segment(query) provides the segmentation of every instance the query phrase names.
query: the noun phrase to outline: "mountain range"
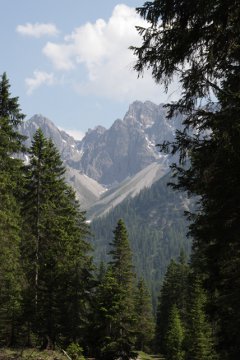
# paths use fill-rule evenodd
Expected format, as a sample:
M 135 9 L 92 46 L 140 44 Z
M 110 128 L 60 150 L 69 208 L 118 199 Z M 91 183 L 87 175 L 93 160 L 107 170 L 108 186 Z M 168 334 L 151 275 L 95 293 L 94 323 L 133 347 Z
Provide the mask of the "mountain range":
M 21 133 L 27 137 L 26 146 L 30 146 L 35 131 L 40 127 L 45 135 L 52 138 L 59 151 L 67 169 L 66 176 L 67 181 L 73 186 L 83 208 L 87 210 L 93 206 L 97 208 L 104 207 L 104 214 L 110 207 L 109 202 L 113 197 L 115 206 L 127 196 L 135 196 L 142 188 L 150 186 L 160 177 L 166 173 L 169 161 L 168 156 L 159 153 L 156 144 L 173 139 L 176 128 L 180 126 L 181 121 L 178 117 L 170 121 L 166 119 L 166 110 L 163 104 L 157 105 L 149 101 L 144 103 L 136 101 L 130 105 L 126 114 L 122 120 L 117 119 L 108 130 L 99 125 L 93 129 L 89 129 L 81 141 L 75 139 L 62 130 L 58 129 L 54 123 L 42 115 L 35 115 L 30 119 L 24 122 L 20 129 Z M 100 200 L 99 207 L 96 201 Z M 112 195 L 116 190 L 116 196 Z M 100 199 L 104 194 L 104 200 Z
M 170 259 L 177 256 L 182 247 L 189 255 L 190 247 L 190 240 L 186 238 L 187 225 L 182 212 L 192 207 L 185 194 L 174 193 L 167 185 L 169 178 L 169 163 L 173 160 L 168 156 L 160 153 L 155 145 L 174 138 L 176 129 L 181 128 L 182 117 L 176 117 L 170 120 L 166 119 L 166 109 L 163 104 L 157 105 L 149 101 L 143 102 L 136 101 L 130 105 L 124 118 L 115 120 L 109 130 L 100 125 L 93 129 L 89 129 L 82 140 L 76 140 L 65 132 L 59 129 L 48 119 L 41 115 L 35 115 L 21 125 L 20 132 L 27 137 L 26 146 L 30 146 L 35 131 L 40 127 L 47 138 L 51 137 L 60 153 L 66 169 L 66 180 L 75 190 L 83 210 L 87 210 L 87 218 L 91 225 L 91 229 L 94 236 L 90 239 L 95 250 L 95 258 L 99 261 L 108 258 L 108 245 L 112 237 L 112 232 L 119 218 L 123 218 L 126 223 L 129 233 L 129 238 L 133 252 L 134 263 L 138 274 L 144 277 L 151 288 L 155 300 L 159 285 Z M 26 162 L 30 159 L 25 155 Z

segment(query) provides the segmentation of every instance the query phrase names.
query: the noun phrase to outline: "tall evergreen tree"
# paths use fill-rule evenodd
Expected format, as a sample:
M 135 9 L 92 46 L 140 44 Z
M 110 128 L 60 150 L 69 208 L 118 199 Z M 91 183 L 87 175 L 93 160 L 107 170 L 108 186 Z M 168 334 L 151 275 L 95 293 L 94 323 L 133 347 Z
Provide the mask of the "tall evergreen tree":
M 127 359 L 131 357 L 135 339 L 134 328 L 134 297 L 135 275 L 133 270 L 132 255 L 128 239 L 127 229 L 122 219 L 120 218 L 114 231 L 114 238 L 112 243 L 109 244 L 113 247 L 109 254 L 113 257 L 110 263 L 112 270 L 118 286 L 119 298 L 118 311 L 115 326 L 115 336 L 117 340 L 117 356 L 123 359 Z
M 113 259 L 110 262 L 112 269 L 118 284 L 120 288 L 122 288 L 125 292 L 129 292 L 133 287 L 134 274 L 133 269 L 132 259 L 132 255 L 128 239 L 127 229 L 122 219 L 121 218 L 118 222 L 116 227 L 114 231 L 114 239 L 110 245 L 112 249 L 109 253 Z
M 161 1 L 155 0 L 144 4 L 138 11 L 149 23 L 149 27 L 139 29 L 143 41 L 141 46 L 134 49 L 138 59 L 135 69 L 140 72 L 146 67 L 151 69 L 153 77 L 157 82 L 164 82 L 167 87 L 176 74 L 182 86 L 182 92 L 180 100 L 170 106 L 169 116 L 179 113 L 184 114 L 183 131 L 176 132 L 176 140 L 171 144 L 166 144 L 161 148 L 180 155 L 180 165 L 172 165 L 177 181 L 176 187 L 198 196 L 199 202 L 196 214 L 191 216 L 192 223 L 190 231 L 194 241 L 194 251 L 193 262 L 195 269 L 203 274 L 205 279 L 204 286 L 209 292 L 212 305 L 210 308 L 212 317 L 219 325 L 219 350 L 223 359 L 238 359 L 240 351 L 239 339 L 240 335 L 239 281 L 240 275 L 240 244 L 239 240 L 240 228 L 240 211 L 239 207 L 240 199 L 239 173 L 240 165 L 240 131 L 239 127 L 240 87 L 240 29 L 239 25 L 240 3 L 234 0 L 205 1 L 199 0 L 191 3 L 187 0 L 177 2 L 165 0 Z M 216 104 L 211 103 L 214 92 Z
M 23 283 L 23 278 L 20 263 L 20 252 L 19 248 L 21 229 L 20 206 L 18 196 L 21 191 L 22 177 L 22 161 L 13 157 L 24 149 L 22 143 L 24 137 L 19 134 L 17 128 L 24 118 L 18 103 L 18 97 L 11 97 L 10 90 L 10 85 L 5 73 L 1 76 L 0 87 L 0 246 L 1 250 L 0 255 L 0 344 L 5 345 L 11 345 L 15 343 L 16 339 L 16 320 L 19 314 L 21 302 L 21 294 Z
M 143 279 L 140 279 L 136 290 L 135 301 L 136 325 L 135 332 L 136 330 L 136 349 L 144 351 L 149 351 L 150 347 L 151 347 L 154 336 L 154 329 L 155 325 L 154 322 L 153 311 L 151 302 L 151 298 L 148 290 Z
M 197 279 L 192 279 L 190 300 L 189 303 L 189 314 L 188 325 L 186 333 L 186 344 L 187 354 L 186 359 L 193 360 L 211 360 L 216 359 L 216 354 L 214 349 L 214 345 L 213 332 L 209 323 L 206 317 L 205 311 L 206 301 L 206 297 L 202 288 L 200 279 L 196 278 Z
M 171 311 L 173 306 L 176 306 L 182 322 L 185 326 L 187 320 L 187 316 L 188 308 L 187 310 L 188 298 L 188 288 L 189 266 L 185 262 L 181 256 L 179 264 L 173 260 L 171 260 L 166 272 L 160 293 L 158 306 L 157 311 L 156 338 L 156 349 L 161 351 L 162 353 L 166 353 L 165 342 L 165 338 L 167 330 L 168 323 Z
M 165 350 L 166 359 L 169 360 L 183 360 L 184 358 L 183 346 L 184 336 L 184 332 L 180 317 L 179 312 L 176 306 L 177 305 L 173 305 L 171 310 L 169 316 L 165 338 L 165 346 L 166 352 Z
M 133 351 L 135 340 L 135 325 L 134 302 L 134 284 L 135 276 L 133 270 L 131 250 L 129 245 L 127 231 L 123 221 L 119 220 L 115 229 L 113 242 L 110 244 L 112 248 L 110 252 L 112 258 L 100 289 L 100 307 L 103 318 L 103 324 L 105 324 L 105 329 L 103 333 L 103 338 L 100 342 L 100 357 L 103 359 L 129 359 L 135 355 Z
M 113 274 L 111 267 L 108 267 L 101 276 L 96 291 L 93 311 L 94 311 L 92 324 L 91 329 L 90 343 L 91 343 L 93 353 L 96 358 L 110 360 L 115 358 L 117 349 L 117 343 L 115 335 L 115 330 L 117 315 L 119 308 L 119 296 L 118 285 L 116 280 Z
M 22 122 L 24 120 L 25 116 L 21 111 L 18 101 L 18 97 L 11 97 L 9 80 L 8 79 L 6 73 L 3 73 L 0 83 L 0 110 L 1 128 L 0 135 L 0 146 L 1 166 L 4 166 L 4 160 L 6 161 L 5 166 L 2 169 L 8 170 L 11 166 L 14 170 L 17 163 L 20 167 L 22 162 L 14 158 L 13 159 L 13 154 L 16 154 L 22 151 L 24 149 L 22 141 L 26 138 L 18 132 L 18 127 Z
M 87 233 L 87 228 L 84 214 L 80 210 L 73 191 L 66 184 L 63 176 L 65 171 L 59 154 L 51 140 L 45 139 L 40 128 L 34 136 L 33 144 L 30 150 L 30 161 L 26 177 L 24 220 L 25 237 L 22 246 L 22 251 L 24 262 L 24 267 L 29 286 L 26 296 L 26 317 L 29 316 L 28 320 L 47 347 L 52 347 L 56 341 L 78 341 L 82 336 L 83 319 L 87 301 L 87 294 L 91 281 L 91 259 L 88 255 L 89 246 L 84 239 Z

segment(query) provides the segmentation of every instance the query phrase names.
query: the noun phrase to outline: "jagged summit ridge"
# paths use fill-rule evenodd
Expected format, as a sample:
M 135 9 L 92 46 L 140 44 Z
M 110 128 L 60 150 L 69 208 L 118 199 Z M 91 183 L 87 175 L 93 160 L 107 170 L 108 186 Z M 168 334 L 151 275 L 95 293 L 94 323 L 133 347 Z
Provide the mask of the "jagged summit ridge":
M 165 162 L 166 159 L 159 153 L 155 145 L 166 140 L 172 140 L 174 136 L 176 127 L 179 127 L 180 119 L 176 118 L 170 121 L 165 119 L 167 111 L 163 104 L 157 105 L 149 101 L 144 102 L 136 101 L 130 105 L 123 120 L 117 119 L 109 129 L 100 131 L 94 130 L 87 134 L 82 141 L 84 152 L 80 162 L 76 167 L 80 169 L 89 176 L 108 187 L 119 183 L 129 176 L 133 176 L 140 171 L 153 162 L 161 159 Z
M 20 131 L 29 138 L 27 145 L 30 145 L 33 134 L 39 126 L 47 137 L 51 137 L 59 150 L 66 165 L 91 178 L 104 186 L 111 187 L 119 184 L 128 177 L 133 176 L 146 167 L 156 161 L 161 163 L 165 166 L 166 162 L 166 158 L 159 153 L 156 144 L 173 139 L 176 127 L 179 127 L 180 120 L 176 118 L 170 121 L 166 119 L 166 109 L 163 104 L 157 105 L 149 101 L 144 102 L 136 101 L 131 104 L 123 119 L 119 119 L 115 120 L 111 127 L 107 129 L 101 125 L 97 126 L 93 129 L 89 129 L 81 141 L 77 141 L 65 132 L 57 128 L 52 121 L 41 115 L 36 115 L 24 123 Z

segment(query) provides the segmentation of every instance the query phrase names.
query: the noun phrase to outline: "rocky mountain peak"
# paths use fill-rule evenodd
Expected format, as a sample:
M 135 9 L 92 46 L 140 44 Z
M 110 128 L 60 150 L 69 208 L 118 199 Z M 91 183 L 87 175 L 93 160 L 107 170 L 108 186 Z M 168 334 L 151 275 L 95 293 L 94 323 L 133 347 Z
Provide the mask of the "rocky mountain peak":
M 129 109 L 124 118 L 124 122 L 131 123 L 136 122 L 138 123 L 145 128 L 152 126 L 156 121 L 159 116 L 159 113 L 163 111 L 163 109 L 162 105 L 157 105 L 149 101 L 144 102 L 136 101 L 129 106 Z
M 69 135 L 63 131 L 58 129 L 50 120 L 41 115 L 35 115 L 29 120 L 23 124 L 21 132 L 31 139 L 37 128 L 41 127 L 46 137 L 51 137 L 58 148 L 65 163 L 72 168 L 84 174 L 105 186 L 109 187 L 118 184 L 128 177 L 133 176 L 150 164 L 156 161 L 163 161 L 165 166 L 166 158 L 160 155 L 155 145 L 164 141 L 173 139 L 175 129 L 180 119 L 176 119 L 170 122 L 166 119 L 166 110 L 162 104 L 157 105 L 149 101 L 144 102 L 134 101 L 130 106 L 123 120 L 117 119 L 109 129 L 99 125 L 93 129 L 89 129 L 81 141 L 77 141 Z M 30 139 L 27 144 L 30 145 Z
M 88 131 L 87 131 L 85 136 L 90 136 L 92 134 L 100 134 L 100 135 L 104 133 L 106 130 L 106 128 L 100 125 L 97 125 L 97 126 L 92 129 L 90 128 L 89 127 Z
M 41 114 L 36 114 L 31 117 L 31 121 L 32 123 L 36 123 L 38 125 L 42 124 L 40 125 L 47 124 L 48 126 L 50 125 L 54 127 L 55 129 L 56 127 L 56 125 L 48 118 Z
M 34 134 L 38 128 L 41 128 L 44 134 L 47 138 L 51 138 L 61 154 L 63 160 L 67 162 L 70 158 L 76 160 L 80 158 L 79 152 L 77 148 L 77 144 L 74 138 L 62 130 L 59 129 L 52 121 L 40 114 L 36 114 L 28 120 L 23 123 L 20 128 L 20 132 L 28 138 L 26 141 L 26 146 L 29 147 L 31 146 L 31 142 Z
M 100 125 L 99 125 L 92 129 L 88 129 L 83 139 L 79 143 L 79 148 L 84 149 L 84 150 L 90 146 L 94 143 L 105 133 L 106 129 L 106 128 Z

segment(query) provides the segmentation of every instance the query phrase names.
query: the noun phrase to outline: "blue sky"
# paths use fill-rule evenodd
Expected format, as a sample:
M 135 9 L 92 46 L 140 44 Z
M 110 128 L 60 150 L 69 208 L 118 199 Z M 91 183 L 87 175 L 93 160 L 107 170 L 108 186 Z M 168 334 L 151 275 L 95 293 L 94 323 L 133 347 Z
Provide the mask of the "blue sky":
M 150 100 L 159 103 L 174 99 L 176 95 L 175 89 L 170 89 L 171 96 L 165 94 L 162 87 L 154 84 L 150 74 L 146 73 L 143 79 L 137 79 L 137 75 L 132 69 L 134 62 L 134 58 L 128 46 L 140 44 L 140 39 L 135 29 L 135 25 L 145 25 L 144 21 L 138 17 L 134 8 L 142 5 L 144 1 L 138 0 L 127 0 L 123 2 L 112 0 L 90 0 L 86 1 L 76 0 L 1 0 L 0 27 L 0 43 L 1 47 L 0 70 L 1 75 L 5 70 L 10 80 L 12 94 L 19 97 L 19 101 L 23 112 L 27 115 L 27 119 L 36 114 L 41 114 L 51 119 L 58 126 L 66 130 L 74 130 L 76 136 L 99 124 L 109 127 L 116 118 L 122 118 L 127 110 L 130 103 L 136 100 Z

